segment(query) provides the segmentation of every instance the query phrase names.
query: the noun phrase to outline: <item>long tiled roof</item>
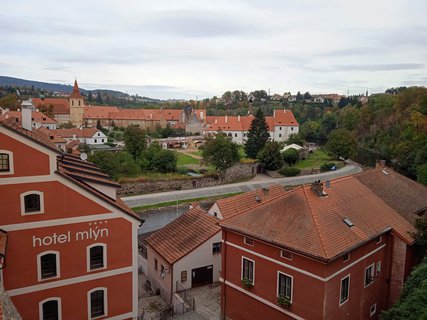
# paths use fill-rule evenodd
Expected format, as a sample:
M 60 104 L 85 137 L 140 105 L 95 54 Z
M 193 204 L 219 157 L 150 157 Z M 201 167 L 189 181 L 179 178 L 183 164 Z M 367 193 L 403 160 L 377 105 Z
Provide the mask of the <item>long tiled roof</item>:
M 372 170 L 363 172 L 354 176 L 354 177 L 371 190 L 375 194 L 391 207 L 401 214 L 404 218 L 413 223 L 420 214 L 427 209 L 427 187 L 404 176 L 389 168 L 379 168 Z
M 286 193 L 282 185 L 273 185 L 266 189 L 259 189 L 216 201 L 216 203 L 218 206 L 224 219 L 230 218 L 235 215 L 243 212 L 256 206 L 260 205 L 266 201 L 268 201 Z
M 164 118 L 168 121 L 180 121 L 183 110 L 179 109 L 161 109 L 160 112 Z
M 331 181 L 331 187 L 325 189 L 327 196 L 320 197 L 311 190 L 309 186 L 301 186 L 256 208 L 235 216 L 220 223 L 224 228 L 240 232 L 307 255 L 323 261 L 332 260 L 359 245 L 374 238 L 390 229 L 406 243 L 410 244 L 414 241 L 410 233 L 415 231 L 414 226 L 357 179 L 351 176 L 337 179 Z M 355 226 L 349 227 L 342 219 L 349 219 Z
M 292 112 L 292 111 L 284 109 L 285 110 L 280 109 L 276 109 L 275 111 L 274 109 L 274 115 L 273 117 L 275 126 L 299 126 L 299 125 Z
M 121 110 L 117 107 L 113 106 L 89 106 L 84 108 L 84 113 L 83 117 L 87 119 L 108 119 L 111 117 L 111 113 L 119 112 Z
M 100 130 L 96 128 L 70 128 L 68 129 L 60 129 L 52 130 L 54 133 L 61 137 L 66 138 L 71 138 L 75 135 L 78 139 L 79 137 L 86 138 L 90 138 L 94 136 Z
M 198 208 L 193 208 L 170 223 L 160 230 L 154 233 L 144 240 L 169 263 L 172 264 L 188 254 L 215 234 L 220 231 L 220 227 L 217 224 L 218 220 L 205 212 Z
M 52 119 L 43 113 L 39 111 L 33 111 L 32 114 L 32 121 L 38 122 L 42 124 L 56 124 L 57 122 L 56 120 Z M 17 118 L 19 123 L 20 122 L 21 124 L 22 118 L 22 112 L 20 111 L 9 111 L 7 112 L 0 117 L 3 119 L 13 118 L 16 120 Z
M 36 108 L 41 108 L 39 107 L 43 105 L 47 106 L 52 105 L 53 107 L 53 113 L 56 114 L 70 114 L 70 107 L 68 99 L 64 98 L 42 98 L 44 99 L 38 98 L 31 98 L 32 102 Z

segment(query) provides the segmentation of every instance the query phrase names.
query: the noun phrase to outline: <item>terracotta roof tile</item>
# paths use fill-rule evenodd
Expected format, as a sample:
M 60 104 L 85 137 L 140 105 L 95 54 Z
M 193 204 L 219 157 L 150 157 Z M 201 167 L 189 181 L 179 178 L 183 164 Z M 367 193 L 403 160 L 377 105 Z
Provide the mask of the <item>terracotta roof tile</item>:
M 286 126 L 299 126 L 299 125 L 292 112 L 292 111 L 284 109 L 284 110 L 283 110 L 278 109 L 274 110 L 274 125 L 277 126 L 283 125 Z
M 338 178 L 331 181 L 331 188 L 325 189 L 327 197 L 319 197 L 307 186 L 299 187 L 260 206 L 220 222 L 225 228 L 238 231 L 308 255 L 323 260 L 332 260 L 354 247 L 363 243 L 391 229 L 407 243 L 414 243 L 410 233 L 415 231 L 413 225 L 402 217 L 399 213 L 383 201 L 357 179 L 354 177 Z M 350 227 L 342 221 L 347 217 L 355 226 Z
M 62 98 L 33 98 L 31 99 L 33 104 L 36 108 L 40 108 L 42 105 L 47 106 L 52 105 L 53 107 L 53 113 L 56 114 L 70 114 L 70 107 L 68 99 Z
M 120 109 L 114 106 L 87 106 L 89 107 L 84 107 L 84 113 L 83 117 L 87 119 L 110 119 L 111 117 L 111 113 L 115 113 L 120 111 Z
M 32 114 L 32 121 L 38 122 L 42 124 L 55 124 L 58 122 L 57 121 L 49 117 L 43 113 L 39 111 L 33 111 Z M 20 111 L 9 111 L 4 114 L 0 117 L 3 119 L 13 118 L 18 119 L 18 123 L 22 123 L 22 112 Z
M 72 128 L 68 129 L 60 129 L 52 130 L 52 133 L 53 132 L 59 136 L 65 138 L 71 138 L 75 135 L 78 138 L 89 138 L 93 137 L 96 133 L 100 131 L 99 129 L 95 128 Z
M 160 112 L 164 118 L 168 121 L 179 121 L 181 120 L 181 116 L 183 112 L 183 110 L 177 109 L 161 109 Z
M 82 98 L 82 96 L 81 96 L 77 82 L 77 80 L 75 80 L 73 90 L 71 96 L 70 94 L 70 98 Z
M 48 136 L 50 140 L 54 143 L 64 143 L 66 142 L 65 139 L 64 139 L 53 132 L 44 127 L 40 127 L 38 130 L 42 132 L 47 136 Z
M 169 263 L 172 264 L 188 254 L 215 234 L 220 231 L 220 227 L 217 224 L 218 220 L 198 208 L 193 208 L 144 240 Z

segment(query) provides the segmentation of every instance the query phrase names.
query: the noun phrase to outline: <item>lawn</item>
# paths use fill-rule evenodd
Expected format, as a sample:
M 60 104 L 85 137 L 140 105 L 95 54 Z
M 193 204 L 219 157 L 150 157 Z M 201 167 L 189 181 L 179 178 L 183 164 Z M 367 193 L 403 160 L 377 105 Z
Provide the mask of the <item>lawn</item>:
M 189 165 L 198 165 L 200 162 L 201 161 L 189 155 L 181 153 L 177 153 L 177 166 L 179 167 Z
M 302 170 L 313 169 L 319 168 L 323 163 L 330 161 L 332 161 L 334 158 L 330 156 L 326 153 L 320 149 L 316 149 L 312 154 L 311 152 L 307 158 L 307 159 L 299 161 L 294 167 L 295 167 Z
M 200 150 L 193 152 L 190 153 L 193 155 L 202 157 L 202 151 Z

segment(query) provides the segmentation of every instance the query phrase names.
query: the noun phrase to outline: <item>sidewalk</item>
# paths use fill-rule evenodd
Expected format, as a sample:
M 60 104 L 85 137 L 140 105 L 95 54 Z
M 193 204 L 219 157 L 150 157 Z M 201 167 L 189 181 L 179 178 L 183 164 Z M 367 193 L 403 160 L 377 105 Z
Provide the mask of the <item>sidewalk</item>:
M 326 180 L 357 173 L 362 171 L 361 167 L 357 164 L 350 161 L 346 166 L 338 170 L 316 174 L 303 176 L 279 178 L 278 179 L 268 178 L 264 175 L 257 177 L 250 181 L 232 184 L 228 184 L 217 186 L 187 190 L 181 190 L 158 193 L 124 197 L 122 199 L 129 207 L 133 207 L 187 199 L 217 196 L 232 193 L 246 192 L 275 184 L 280 184 L 286 186 L 292 186 L 311 183 L 315 180 Z

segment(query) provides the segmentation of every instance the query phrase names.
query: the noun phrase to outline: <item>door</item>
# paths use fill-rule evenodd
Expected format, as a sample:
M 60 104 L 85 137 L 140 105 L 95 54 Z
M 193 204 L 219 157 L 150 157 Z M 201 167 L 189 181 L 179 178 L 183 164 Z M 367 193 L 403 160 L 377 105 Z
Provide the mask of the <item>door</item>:
M 209 265 L 209 266 L 202 267 L 194 269 L 192 269 L 192 288 L 210 284 L 213 282 L 213 265 Z

